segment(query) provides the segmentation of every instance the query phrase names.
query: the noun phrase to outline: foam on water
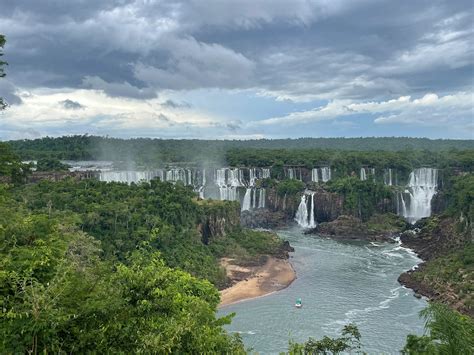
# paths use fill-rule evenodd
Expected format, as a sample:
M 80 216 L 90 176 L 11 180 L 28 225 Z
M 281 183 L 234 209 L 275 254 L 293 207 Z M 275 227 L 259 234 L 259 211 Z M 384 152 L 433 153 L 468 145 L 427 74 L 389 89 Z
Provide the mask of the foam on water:
M 237 313 L 231 325 L 227 327 L 229 331 L 239 331 L 246 345 L 252 347 L 261 354 L 273 354 L 287 350 L 289 337 L 298 342 L 306 341 L 309 337 L 322 338 L 325 334 L 332 337 L 339 336 L 343 326 L 350 322 L 356 323 L 362 335 L 363 350 L 369 353 L 392 353 L 403 348 L 407 333 L 423 334 L 423 321 L 419 319 L 418 312 L 425 307 L 427 301 L 413 297 L 413 291 L 402 287 L 397 281 L 398 276 L 420 261 L 411 251 L 396 244 L 377 242 L 375 246 L 369 243 L 353 242 L 339 242 L 329 239 L 304 235 L 301 229 L 281 231 L 282 236 L 289 241 L 296 251 L 291 259 L 298 277 L 288 288 L 269 296 L 222 308 L 219 313 L 223 315 L 233 312 Z M 294 299 L 302 297 L 304 306 L 301 310 L 294 307 Z M 243 332 L 255 332 L 251 335 Z

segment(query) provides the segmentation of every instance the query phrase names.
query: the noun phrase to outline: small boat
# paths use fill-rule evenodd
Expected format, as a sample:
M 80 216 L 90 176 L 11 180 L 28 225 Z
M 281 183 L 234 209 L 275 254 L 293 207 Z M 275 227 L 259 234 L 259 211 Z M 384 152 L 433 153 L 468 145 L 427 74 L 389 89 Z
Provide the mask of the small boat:
M 301 308 L 303 305 L 302 306 L 302 302 L 301 298 L 298 298 L 295 303 L 295 307 L 297 308 Z

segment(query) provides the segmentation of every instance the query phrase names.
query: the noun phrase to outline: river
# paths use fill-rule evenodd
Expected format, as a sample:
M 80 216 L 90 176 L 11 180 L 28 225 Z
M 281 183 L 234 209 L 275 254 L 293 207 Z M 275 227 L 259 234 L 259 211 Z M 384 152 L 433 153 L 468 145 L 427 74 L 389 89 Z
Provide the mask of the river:
M 297 279 L 287 288 L 279 292 L 260 298 L 246 301 L 222 308 L 219 312 L 220 316 L 233 312 L 237 313 L 231 324 L 227 328 L 229 332 L 240 332 L 246 346 L 262 354 L 272 354 L 287 350 L 289 338 L 302 343 L 310 337 L 319 339 L 326 335 L 332 337 L 339 336 L 342 327 L 351 321 L 357 325 L 362 335 L 363 350 L 369 353 L 398 353 L 404 346 L 407 334 L 423 334 L 423 323 L 417 313 L 427 305 L 426 300 L 414 298 L 412 291 L 401 286 L 397 281 L 398 275 L 414 266 L 420 261 L 411 251 L 396 244 L 356 242 L 341 242 L 319 237 L 304 235 L 299 228 L 277 231 L 281 237 L 290 241 L 295 250 L 291 255 L 291 261 L 297 273 Z M 294 308 L 294 301 L 300 297 L 303 301 L 303 309 Z

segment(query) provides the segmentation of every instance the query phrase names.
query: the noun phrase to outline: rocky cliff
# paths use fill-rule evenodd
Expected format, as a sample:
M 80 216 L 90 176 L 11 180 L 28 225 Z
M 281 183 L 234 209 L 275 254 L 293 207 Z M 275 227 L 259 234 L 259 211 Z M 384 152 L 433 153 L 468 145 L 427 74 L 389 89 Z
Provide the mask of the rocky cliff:
M 424 261 L 418 268 L 402 274 L 399 278 L 400 283 L 414 290 L 418 295 L 422 295 L 434 300 L 445 303 L 463 313 L 474 317 L 474 297 L 472 293 L 474 282 L 474 261 L 473 228 L 464 220 L 451 217 L 434 216 L 420 221 L 415 225 L 415 229 L 402 234 L 401 239 L 404 245 L 413 249 Z
M 200 200 L 199 205 L 202 211 L 200 223 L 198 225 L 198 229 L 201 234 L 203 243 L 207 245 L 217 238 L 225 237 L 229 233 L 233 231 L 240 226 L 240 206 L 237 202 L 231 201 Z

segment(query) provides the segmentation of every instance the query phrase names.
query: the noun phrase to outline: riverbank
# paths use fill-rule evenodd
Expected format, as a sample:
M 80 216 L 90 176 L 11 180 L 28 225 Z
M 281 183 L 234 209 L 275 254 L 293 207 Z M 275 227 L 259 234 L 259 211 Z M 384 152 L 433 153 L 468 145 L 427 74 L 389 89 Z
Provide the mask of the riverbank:
M 232 279 L 235 283 L 230 287 L 220 291 L 221 299 L 220 307 L 250 299 L 264 296 L 283 289 L 289 286 L 296 278 L 296 274 L 291 264 L 287 259 L 283 259 L 272 257 L 266 257 L 266 259 L 261 265 L 247 265 L 243 266 L 234 264 L 235 259 L 225 258 L 221 259 L 221 265 L 226 269 L 228 277 Z
M 417 296 L 423 296 L 435 301 L 445 303 L 461 313 L 474 317 L 474 298 L 471 292 L 474 281 L 474 270 L 473 266 L 474 254 L 474 246 L 470 240 L 471 232 L 467 229 L 463 231 L 454 219 L 434 216 L 419 222 L 419 232 L 407 232 L 401 235 L 402 245 L 411 249 L 424 261 L 415 269 L 401 274 L 398 280 L 401 284 L 413 290 Z

